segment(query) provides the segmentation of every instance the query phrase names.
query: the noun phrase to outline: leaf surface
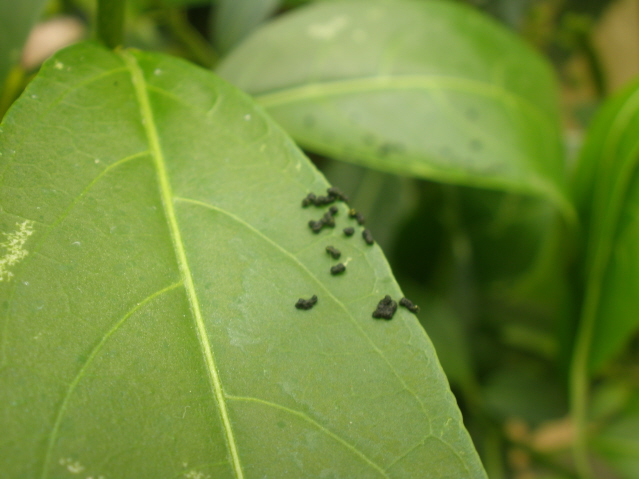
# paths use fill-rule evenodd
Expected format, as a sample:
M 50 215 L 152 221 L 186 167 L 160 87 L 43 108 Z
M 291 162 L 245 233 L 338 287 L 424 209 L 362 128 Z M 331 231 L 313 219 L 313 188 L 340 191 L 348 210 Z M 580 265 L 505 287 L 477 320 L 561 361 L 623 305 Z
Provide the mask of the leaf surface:
M 259 29 L 229 55 L 219 66 L 219 74 L 253 95 L 300 144 L 313 151 L 389 171 L 447 182 L 541 195 L 570 211 L 564 193 L 564 171 L 554 80 L 548 65 L 516 36 L 469 7 L 446 1 L 356 1 L 322 2 L 299 9 Z
M 324 191 L 328 183 L 280 129 L 249 98 L 205 70 L 163 55 L 124 51 L 117 54 L 90 43 L 70 47 L 50 60 L 6 116 L 0 136 L 0 231 L 4 232 L 0 263 L 0 349 L 0 469 L 9 477 L 34 478 L 96 477 L 115 478 L 164 477 L 205 478 L 312 477 L 377 478 L 424 477 L 486 478 L 431 344 L 414 316 L 401 308 L 392 321 L 375 321 L 370 315 L 385 293 L 399 299 L 401 292 L 379 247 L 366 245 L 359 234 L 347 239 L 340 231 L 349 221 L 345 204 L 338 204 L 337 228 L 314 235 L 305 223 L 322 215 L 322 208 L 303 209 L 299 201 L 310 191 Z M 347 273 L 333 277 L 328 270 L 334 262 L 324 251 L 329 243 L 341 249 Z M 319 302 L 309 311 L 296 310 L 295 301 L 316 294 Z

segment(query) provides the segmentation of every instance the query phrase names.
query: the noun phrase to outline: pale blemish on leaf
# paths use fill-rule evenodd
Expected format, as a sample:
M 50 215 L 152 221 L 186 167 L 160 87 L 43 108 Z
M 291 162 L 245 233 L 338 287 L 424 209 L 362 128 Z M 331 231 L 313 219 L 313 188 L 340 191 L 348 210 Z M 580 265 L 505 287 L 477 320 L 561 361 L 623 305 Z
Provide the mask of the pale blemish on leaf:
M 28 255 L 28 251 L 24 247 L 27 240 L 33 233 L 33 221 L 26 220 L 22 223 L 16 223 L 18 229 L 11 233 L 2 233 L 6 237 L 6 241 L 0 244 L 0 252 L 4 251 L 4 253 L 0 258 L 0 281 L 9 281 L 14 276 L 10 268 L 16 265 Z
M 73 474 L 77 474 L 81 473 L 85 468 L 79 461 L 75 461 L 71 458 L 62 458 L 58 461 L 60 465 L 65 467 L 69 472 Z
M 183 476 L 187 479 L 210 479 L 211 476 L 195 470 L 192 470 L 187 473 Z
M 323 23 L 317 23 L 309 25 L 307 32 L 310 37 L 319 40 L 329 40 L 333 38 L 349 24 L 349 19 L 343 15 L 338 15 Z

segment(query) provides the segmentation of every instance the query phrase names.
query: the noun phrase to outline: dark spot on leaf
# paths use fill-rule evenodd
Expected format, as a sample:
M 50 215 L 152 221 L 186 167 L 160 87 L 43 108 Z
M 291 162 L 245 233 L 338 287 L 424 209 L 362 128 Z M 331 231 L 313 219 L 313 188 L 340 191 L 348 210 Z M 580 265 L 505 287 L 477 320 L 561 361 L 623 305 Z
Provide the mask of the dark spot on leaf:
M 341 255 L 341 253 L 339 250 L 332 246 L 327 246 L 326 249 L 327 253 L 329 253 L 332 257 L 334 259 L 339 259 Z
M 343 263 L 338 263 L 338 264 L 330 268 L 330 273 L 333 275 L 335 275 L 343 273 L 345 271 L 346 267 Z
M 310 309 L 317 303 L 318 299 L 316 295 L 313 295 L 310 299 L 306 300 L 302 298 L 301 298 L 296 302 L 295 306 L 297 309 L 308 310 Z
M 401 297 L 399 304 L 404 307 L 406 308 L 413 313 L 418 313 L 420 308 L 411 301 L 404 297 L 402 299 Z
M 366 229 L 362 232 L 362 236 L 365 241 L 368 245 L 370 245 L 374 244 L 374 240 L 371 232 L 367 229 Z
M 380 319 L 384 319 L 391 320 L 397 309 L 397 303 L 387 294 L 382 300 L 380 300 L 375 311 L 372 313 L 373 318 Z
M 379 156 L 383 157 L 396 154 L 401 154 L 406 150 L 402 144 L 393 142 L 384 142 L 378 147 L 377 152 Z
M 346 229 L 345 227 L 343 231 L 345 235 L 350 237 L 351 236 L 353 235 L 355 231 L 353 227 L 347 227 Z
M 483 148 L 483 143 L 481 140 L 477 139 L 472 139 L 470 142 L 470 148 L 475 151 L 481 151 Z
M 362 213 L 358 212 L 354 209 L 350 209 L 348 215 L 349 213 L 349 217 L 354 218 L 355 218 L 359 225 L 363 225 L 365 222 L 365 218 Z

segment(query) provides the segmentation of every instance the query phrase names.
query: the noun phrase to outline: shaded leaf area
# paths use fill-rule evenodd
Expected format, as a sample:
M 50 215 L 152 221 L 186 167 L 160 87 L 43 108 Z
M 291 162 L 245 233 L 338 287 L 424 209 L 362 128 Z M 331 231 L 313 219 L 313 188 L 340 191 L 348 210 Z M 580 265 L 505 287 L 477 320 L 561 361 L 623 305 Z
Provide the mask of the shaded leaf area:
M 639 272 L 639 222 L 637 218 L 639 207 L 639 185 L 637 167 L 639 144 L 637 133 L 639 129 L 639 84 L 635 82 L 609 101 L 596 118 L 585 143 L 575 176 L 574 185 L 576 201 L 582 217 L 587 240 L 584 247 L 585 257 L 583 268 L 586 278 L 584 314 L 591 318 L 590 324 L 583 323 L 582 327 L 592 327 L 590 365 L 594 369 L 599 369 L 619 352 L 639 325 L 639 318 L 636 313 L 638 306 L 639 290 L 636 279 Z
M 563 162 L 559 134 L 555 84 L 547 64 L 515 36 L 471 8 L 451 2 L 377 1 L 324 2 L 295 10 L 255 32 L 220 64 L 218 73 L 252 94 L 297 141 L 308 149 L 375 168 L 447 182 L 544 195 L 570 211 L 565 199 Z
M 214 33 L 214 43 L 220 52 L 226 53 L 242 40 L 253 30 L 275 12 L 281 4 L 281 0 L 216 0 L 217 8 L 214 15 L 211 16 L 211 29 Z
M 322 208 L 301 209 L 300 200 L 310 191 L 321 192 L 329 185 L 286 135 L 244 95 L 206 71 L 166 56 L 133 52 L 112 53 L 90 43 L 70 47 L 48 62 L 2 123 L 0 158 L 0 227 L 6 240 L 2 243 L 0 394 L 3 433 L 0 437 L 0 467 L 9 477 L 73 477 L 76 472 L 95 477 L 428 477 L 485 478 L 431 344 L 415 317 L 401 307 L 392 321 L 375 321 L 370 316 L 381 296 L 402 296 L 380 248 L 366 245 L 359 234 L 346 239 L 340 229 L 349 223 L 346 204 L 338 204 L 337 228 L 313 235 L 306 223 L 324 213 Z M 326 245 L 338 246 L 349 265 L 345 274 L 331 277 Z M 295 310 L 295 301 L 316 294 L 319 302 L 309 311 Z
M 0 0 L 0 91 L 11 68 L 19 61 L 23 46 L 27 39 L 30 30 L 35 23 L 40 13 L 46 2 L 45 0 L 22 0 L 18 2 L 10 0 Z

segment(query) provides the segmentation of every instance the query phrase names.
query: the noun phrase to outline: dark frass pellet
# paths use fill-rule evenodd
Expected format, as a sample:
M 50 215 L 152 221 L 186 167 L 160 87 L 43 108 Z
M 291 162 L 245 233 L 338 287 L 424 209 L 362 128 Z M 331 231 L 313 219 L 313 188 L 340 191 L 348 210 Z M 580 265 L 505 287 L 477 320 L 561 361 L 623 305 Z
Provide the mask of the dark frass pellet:
M 359 225 L 364 225 L 365 223 L 365 219 L 362 213 L 359 212 L 354 209 L 350 209 L 348 215 L 349 213 L 349 217 L 356 219 Z
M 374 240 L 371 232 L 367 229 L 366 229 L 362 232 L 362 236 L 365 241 L 368 245 L 370 245 L 374 244 Z
M 334 216 L 335 215 L 337 214 L 339 210 L 338 209 L 336 206 L 331 206 L 329 209 L 330 214 Z
M 382 300 L 380 300 L 375 311 L 372 313 L 373 318 L 380 319 L 384 319 L 388 320 L 392 319 L 397 309 L 397 303 L 387 294 Z
M 316 197 L 314 193 L 310 192 L 302 201 L 302 207 L 307 207 L 312 204 L 315 204 Z
M 318 196 L 315 200 L 315 205 L 318 206 L 322 206 L 330 204 L 335 202 L 335 198 L 334 197 L 326 196 Z
M 353 227 L 346 227 L 348 228 L 344 228 L 343 232 L 346 236 L 350 236 L 349 237 L 353 235 L 355 231 Z
M 324 224 L 325 225 L 331 227 L 335 227 L 335 221 L 330 211 L 325 213 L 321 220 Z
M 311 220 L 308 224 L 312 231 L 316 234 L 320 232 L 324 225 L 324 223 L 322 220 L 316 221 Z
M 332 246 L 327 246 L 326 249 L 327 253 L 329 253 L 332 257 L 334 259 L 339 259 L 341 255 L 341 252 L 334 247 Z
M 317 303 L 318 299 L 316 295 L 313 295 L 310 299 L 306 300 L 302 298 L 301 298 L 296 302 L 295 306 L 297 309 L 308 310 L 310 309 Z
M 349 202 L 349 198 L 340 190 L 336 187 L 332 187 L 327 189 L 327 193 L 329 197 L 333 197 L 338 200 L 345 202 Z
M 330 273 L 333 275 L 337 275 L 342 273 L 345 271 L 346 267 L 343 263 L 339 263 L 330 268 Z
M 420 308 L 411 301 L 408 299 L 404 297 L 402 297 L 399 302 L 400 305 L 406 308 L 411 312 L 416 314 L 417 313 L 418 313 Z

